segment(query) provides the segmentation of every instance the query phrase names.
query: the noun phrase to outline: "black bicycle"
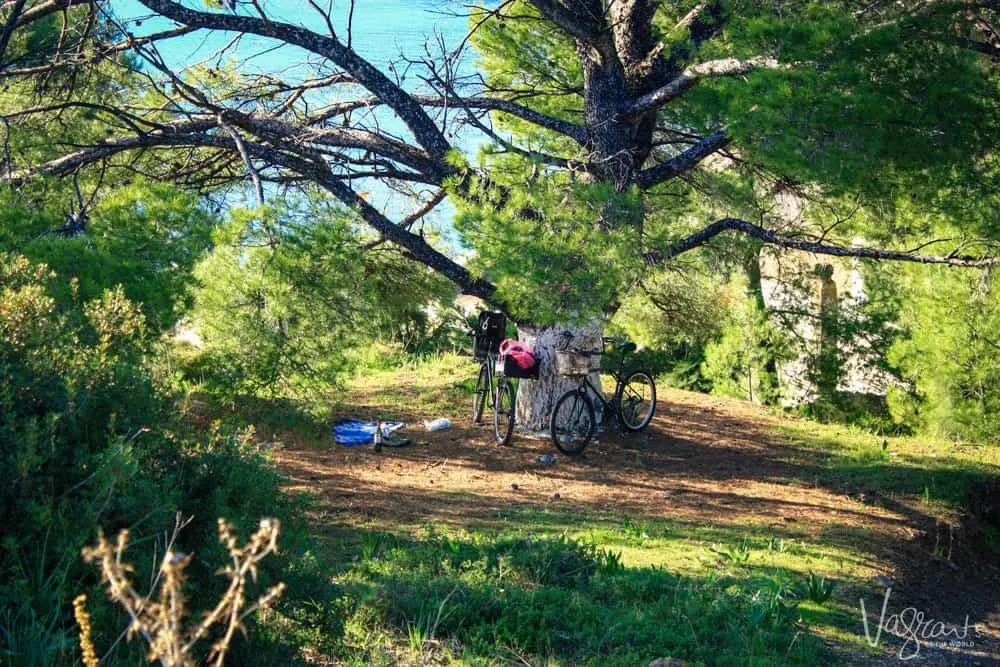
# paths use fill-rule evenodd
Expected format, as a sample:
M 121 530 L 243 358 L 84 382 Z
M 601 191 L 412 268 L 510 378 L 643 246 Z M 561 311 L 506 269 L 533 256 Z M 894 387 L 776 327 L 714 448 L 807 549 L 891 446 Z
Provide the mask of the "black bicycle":
M 506 374 L 504 362 L 499 361 L 495 367 L 496 387 L 494 398 L 494 433 L 497 444 L 506 445 L 510 443 L 515 423 L 515 387 Z
M 637 349 L 635 344 L 620 338 L 602 338 L 604 348 L 611 346 L 619 353 L 620 359 L 617 369 L 609 371 L 617 383 L 610 400 L 589 381 L 589 374 L 600 371 L 600 358 L 606 350 L 585 350 L 569 347 L 573 335 L 566 333 L 562 349 L 555 350 L 559 375 L 579 378 L 579 386 L 566 392 L 557 401 L 550 417 L 550 432 L 553 445 L 561 452 L 568 455 L 578 455 L 585 449 L 597 431 L 598 424 L 593 395 L 600 404 L 602 418 L 614 413 L 622 429 L 633 432 L 643 430 L 652 421 L 656 404 L 656 388 L 651 374 L 642 370 L 626 373 L 626 358 Z
M 480 360 L 480 367 L 473 397 L 472 418 L 475 423 L 482 423 L 482 418 L 488 399 L 490 405 L 494 405 L 496 393 L 496 386 L 493 372 L 496 362 L 496 354 L 486 353 Z
M 482 417 L 488 403 L 494 410 L 493 422 L 495 439 L 498 443 L 504 445 L 509 443 L 512 435 L 515 419 L 515 388 L 507 377 L 498 353 L 498 347 L 504 337 L 506 329 L 506 319 L 502 313 L 493 313 L 485 312 L 480 314 L 479 319 L 474 329 L 475 340 L 474 357 L 481 362 L 473 397 L 472 416 L 474 423 L 482 423 Z

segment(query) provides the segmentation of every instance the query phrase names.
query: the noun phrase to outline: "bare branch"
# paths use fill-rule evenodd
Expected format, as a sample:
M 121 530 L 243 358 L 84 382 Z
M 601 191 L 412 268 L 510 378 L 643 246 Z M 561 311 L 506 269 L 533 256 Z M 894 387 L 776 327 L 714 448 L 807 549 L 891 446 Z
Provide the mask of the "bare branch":
M 984 268 L 1000 264 L 1000 257 L 979 257 L 955 254 L 941 255 L 925 255 L 907 251 L 900 251 L 858 246 L 844 246 L 812 241 L 780 234 L 741 219 L 733 218 L 724 218 L 709 225 L 689 236 L 672 244 L 664 251 L 651 251 L 646 254 L 647 263 L 661 265 L 684 253 L 706 244 L 717 235 L 727 231 L 739 231 L 769 244 L 816 254 L 844 257 L 853 257 L 880 260 L 902 261 L 926 264 L 938 264 L 962 267 Z
M 255 188 L 255 192 L 260 205 L 264 207 L 265 201 L 264 194 L 260 174 L 254 165 L 245 143 L 239 133 L 225 122 L 222 114 L 220 113 L 217 118 L 218 125 L 227 132 L 233 139 L 241 157 L 246 166 Z
M 511 101 L 484 97 L 442 97 L 415 95 L 414 99 L 421 104 L 432 107 L 457 106 L 463 106 L 472 109 L 480 109 L 498 111 L 520 118 L 543 128 L 548 129 L 571 138 L 578 144 L 583 145 L 587 142 L 587 132 L 584 127 L 565 121 L 551 117 Z
M 7 69 L 2 71 L 3 75 L 9 77 L 20 76 L 18 77 L 31 76 L 48 73 L 58 69 L 70 67 L 78 67 L 102 61 L 117 53 L 123 52 L 144 45 L 193 32 L 194 28 L 185 26 L 140 37 L 133 37 L 111 44 L 99 45 L 97 52 L 86 56 L 79 55 L 69 58 L 61 57 L 42 65 L 29 66 Z
M 405 91 L 365 59 L 333 37 L 325 36 L 292 24 L 238 15 L 226 15 L 193 10 L 171 0 L 140 0 L 146 7 L 176 21 L 193 27 L 249 33 L 271 38 L 300 47 L 329 59 L 348 72 L 362 85 L 374 94 L 395 112 L 411 131 L 416 139 L 439 163 L 436 169 L 439 176 L 444 176 L 451 172 L 444 159 L 452 147 L 441 131 L 420 105 Z

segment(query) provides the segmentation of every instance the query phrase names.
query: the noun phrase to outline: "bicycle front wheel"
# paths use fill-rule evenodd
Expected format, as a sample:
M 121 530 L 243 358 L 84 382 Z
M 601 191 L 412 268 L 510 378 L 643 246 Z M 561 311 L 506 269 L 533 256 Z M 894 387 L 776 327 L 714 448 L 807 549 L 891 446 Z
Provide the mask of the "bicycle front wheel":
M 485 363 L 480 366 L 475 392 L 473 395 L 472 418 L 474 423 L 481 423 L 483 414 L 485 407 L 487 395 L 489 392 L 489 371 Z
M 638 431 L 644 429 L 651 421 L 655 411 L 656 401 L 656 390 L 654 381 L 650 375 L 642 371 L 633 373 L 626 379 L 621 397 L 620 418 L 622 426 L 628 431 Z
M 596 430 L 596 420 L 593 407 L 587 397 L 578 390 L 570 390 L 561 396 L 556 403 L 550 418 L 550 431 L 552 443 L 556 449 L 567 455 L 574 456 L 580 454 L 590 442 Z
M 498 444 L 503 445 L 509 444 L 513 431 L 515 419 L 515 399 L 513 385 L 508 381 L 504 381 L 498 386 L 494 410 L 494 425 L 495 437 Z

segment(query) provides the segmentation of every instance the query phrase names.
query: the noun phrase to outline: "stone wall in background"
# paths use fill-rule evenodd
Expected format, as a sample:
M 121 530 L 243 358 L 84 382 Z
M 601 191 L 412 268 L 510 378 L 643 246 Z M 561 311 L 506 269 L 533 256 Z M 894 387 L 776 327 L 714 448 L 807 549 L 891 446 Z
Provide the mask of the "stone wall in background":
M 815 401 L 817 389 L 809 376 L 808 360 L 820 352 L 825 344 L 839 346 L 843 364 L 836 391 L 884 396 L 892 379 L 873 363 L 873 353 L 864 340 L 859 338 L 849 342 L 833 338 L 824 328 L 824 318 L 854 318 L 867 299 L 864 281 L 858 260 L 820 255 L 800 251 L 767 246 L 761 250 L 759 260 L 762 298 L 770 319 L 791 337 L 793 349 L 799 352 L 793 359 L 780 364 L 777 370 L 785 407 L 791 407 Z M 792 193 L 778 193 L 775 197 L 776 207 L 774 213 L 791 228 L 802 228 L 802 200 Z M 862 245 L 864 240 L 856 238 L 853 244 Z

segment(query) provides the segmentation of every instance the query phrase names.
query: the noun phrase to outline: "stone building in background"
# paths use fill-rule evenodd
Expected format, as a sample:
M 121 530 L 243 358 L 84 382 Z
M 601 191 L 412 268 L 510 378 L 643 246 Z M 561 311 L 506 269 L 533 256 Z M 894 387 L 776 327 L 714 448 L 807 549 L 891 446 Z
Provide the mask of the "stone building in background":
M 868 300 L 859 259 L 842 258 L 765 245 L 759 256 L 760 282 L 762 297 L 769 319 L 789 337 L 793 358 L 779 364 L 777 371 L 783 406 L 791 407 L 814 402 L 818 396 L 817 387 L 810 373 L 810 361 L 824 351 L 836 354 L 840 364 L 835 390 L 839 392 L 884 397 L 892 381 L 892 377 L 878 366 L 869 343 L 861 334 L 846 340 L 837 333 L 845 321 L 861 317 L 861 309 Z M 790 227 L 801 226 L 802 204 L 798 197 L 788 192 L 775 195 L 777 213 Z M 863 239 L 856 238 L 853 245 L 863 245 Z

